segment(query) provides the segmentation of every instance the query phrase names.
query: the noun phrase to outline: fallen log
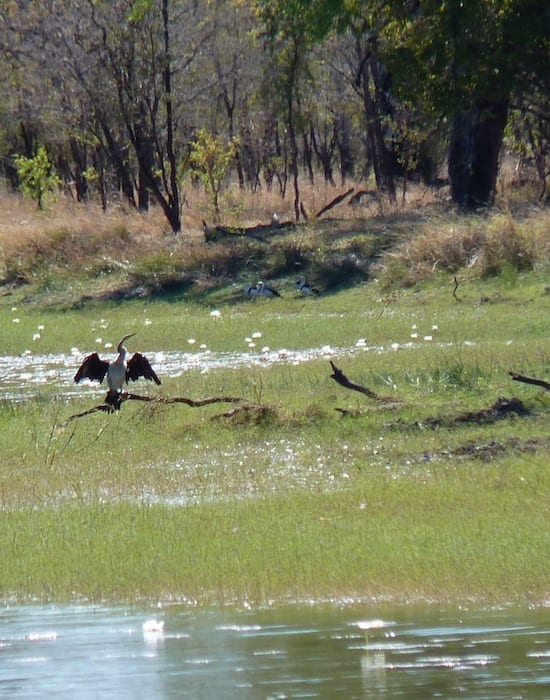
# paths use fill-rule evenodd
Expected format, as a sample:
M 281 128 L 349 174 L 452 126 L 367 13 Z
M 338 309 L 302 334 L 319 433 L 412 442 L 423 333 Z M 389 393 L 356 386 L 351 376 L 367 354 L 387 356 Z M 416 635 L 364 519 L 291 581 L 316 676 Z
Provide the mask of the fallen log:
M 323 207 L 315 214 L 315 218 L 319 218 L 319 217 L 339 204 L 346 198 L 354 192 L 354 188 L 351 188 L 342 194 L 336 197 Z
M 536 378 L 530 377 L 510 371 L 509 374 L 513 380 L 533 385 L 540 386 L 547 390 L 550 390 L 550 383 L 544 380 Z
M 211 243 L 223 240 L 241 240 L 248 237 L 264 242 L 273 236 L 284 231 L 292 230 L 295 226 L 294 222 L 289 221 L 281 222 L 275 220 L 268 224 L 261 224 L 249 227 L 231 227 L 219 225 L 215 226 L 210 226 L 203 220 L 203 228 L 206 242 Z

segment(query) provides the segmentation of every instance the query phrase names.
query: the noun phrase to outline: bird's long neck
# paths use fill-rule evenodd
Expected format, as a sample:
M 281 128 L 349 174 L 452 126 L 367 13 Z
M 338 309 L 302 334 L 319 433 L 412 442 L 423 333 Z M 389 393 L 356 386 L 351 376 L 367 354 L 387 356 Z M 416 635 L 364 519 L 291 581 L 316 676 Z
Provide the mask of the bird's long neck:
M 121 339 L 117 347 L 118 355 L 114 362 L 118 364 L 124 365 L 126 357 L 126 355 L 129 353 L 124 345 L 125 341 L 135 334 L 130 334 Z
M 122 366 L 125 362 L 125 359 L 128 351 L 127 350 L 123 345 L 119 344 L 118 349 L 117 347 L 118 353 L 118 354 L 114 362 L 117 364 L 122 364 Z

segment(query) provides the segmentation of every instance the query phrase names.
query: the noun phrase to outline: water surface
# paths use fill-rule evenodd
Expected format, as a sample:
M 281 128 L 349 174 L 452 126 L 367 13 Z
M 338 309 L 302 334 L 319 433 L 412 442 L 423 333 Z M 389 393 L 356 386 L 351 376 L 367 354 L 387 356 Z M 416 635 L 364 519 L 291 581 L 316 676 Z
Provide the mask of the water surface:
M 488 610 L 443 609 L 431 606 L 297 605 L 282 608 L 253 610 L 197 610 L 184 605 L 158 608 L 75 606 L 7 606 L 0 608 L 0 696 L 8 698 L 196 698 L 213 699 L 348 698 L 429 698 L 538 699 L 550 697 L 550 608 Z

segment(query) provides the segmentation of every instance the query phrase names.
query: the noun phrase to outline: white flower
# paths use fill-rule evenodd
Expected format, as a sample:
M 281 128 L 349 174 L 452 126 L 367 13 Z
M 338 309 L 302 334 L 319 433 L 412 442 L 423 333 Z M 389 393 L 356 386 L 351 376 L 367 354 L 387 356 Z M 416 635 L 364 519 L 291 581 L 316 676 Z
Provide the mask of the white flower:
M 40 339 L 41 337 L 40 332 L 39 334 L 38 332 L 33 334 L 33 340 L 35 341 Z
M 252 334 L 252 338 L 257 339 L 262 337 L 262 333 L 258 331 L 257 331 Z
M 356 624 L 358 628 L 364 631 L 366 630 L 377 629 L 383 628 L 385 625 L 385 621 L 378 619 L 371 619 L 373 620 L 359 621 Z
M 196 339 L 192 338 L 190 338 L 187 340 L 188 344 L 192 345 L 196 343 Z
M 13 318 L 12 321 L 14 323 L 20 323 L 20 319 L 18 318 Z
M 211 317 L 216 319 L 221 318 L 222 314 L 220 313 L 222 312 L 217 309 L 215 309 L 211 311 L 210 314 Z

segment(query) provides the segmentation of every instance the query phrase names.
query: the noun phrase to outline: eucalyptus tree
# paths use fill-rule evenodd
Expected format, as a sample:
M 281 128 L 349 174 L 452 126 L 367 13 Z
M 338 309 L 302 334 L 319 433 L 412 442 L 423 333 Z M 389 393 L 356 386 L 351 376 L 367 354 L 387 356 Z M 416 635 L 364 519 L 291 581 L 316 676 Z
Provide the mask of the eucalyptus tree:
M 216 0 L 208 5 L 208 12 L 203 21 L 211 32 L 196 67 L 196 82 L 205 86 L 204 118 L 202 123 L 211 131 L 236 146 L 234 162 L 240 187 L 248 185 L 255 190 L 259 185 L 260 158 L 258 137 L 261 114 L 258 103 L 258 93 L 263 66 L 263 55 L 258 44 L 257 21 L 250 4 L 235 0 Z
M 299 155 L 298 136 L 304 125 L 304 94 L 307 89 L 310 76 L 309 62 L 313 47 L 326 32 L 332 20 L 332 6 L 328 9 L 326 0 L 293 0 L 289 2 L 282 0 L 257 0 L 259 15 L 266 28 L 266 32 L 269 39 L 270 60 L 268 78 L 269 89 L 275 114 L 282 117 L 289 144 L 289 172 L 293 183 L 294 195 L 294 210 L 296 221 L 306 213 L 301 200 L 299 180 Z
M 538 87 L 544 93 L 548 92 L 550 77 L 550 5 L 533 0 L 445 0 L 417 0 L 407 3 L 391 2 L 392 20 L 388 26 L 388 45 L 387 58 L 401 93 L 424 105 L 426 111 L 450 124 L 449 175 L 453 200 L 460 207 L 469 209 L 490 205 L 493 201 L 503 136 L 513 96 L 529 94 Z
M 174 142 L 174 126 L 172 76 L 172 27 L 169 0 L 142 0 L 135 2 L 120 0 L 114 3 L 107 0 L 82 0 L 80 19 L 84 21 L 75 37 L 75 42 L 84 53 L 95 56 L 96 61 L 90 74 L 79 73 L 78 78 L 89 88 L 98 86 L 101 74 L 103 82 L 115 97 L 116 112 L 124 127 L 138 167 L 137 188 L 139 209 L 148 209 L 150 191 L 162 209 L 173 232 L 179 232 L 181 228 L 181 215 L 177 157 Z M 95 104 L 100 124 L 113 157 L 116 152 L 107 114 L 102 109 L 102 104 L 96 100 Z M 101 88 L 99 93 L 91 93 L 97 99 L 103 93 Z
M 278 61 L 283 67 L 281 85 L 287 100 L 287 126 L 292 144 L 300 93 L 308 75 L 308 58 L 313 46 L 317 46 L 321 54 L 325 52 L 324 63 L 331 65 L 340 79 L 346 81 L 361 100 L 368 157 L 373 165 L 377 188 L 391 199 L 395 200 L 394 165 L 388 128 L 388 119 L 391 115 L 391 106 L 388 96 L 390 85 L 389 75 L 380 57 L 379 45 L 380 34 L 388 16 L 383 12 L 385 4 L 377 0 L 369 2 L 322 0 L 295 0 L 291 2 L 258 0 Z M 331 138 L 325 130 L 324 151 L 317 152 L 328 178 L 332 177 L 329 166 L 338 133 L 334 131 L 342 115 L 334 113 Z M 345 57 L 332 55 L 325 42 L 335 30 L 343 34 L 340 42 L 330 44 L 345 51 Z M 296 150 L 293 146 L 293 171 L 297 183 Z

